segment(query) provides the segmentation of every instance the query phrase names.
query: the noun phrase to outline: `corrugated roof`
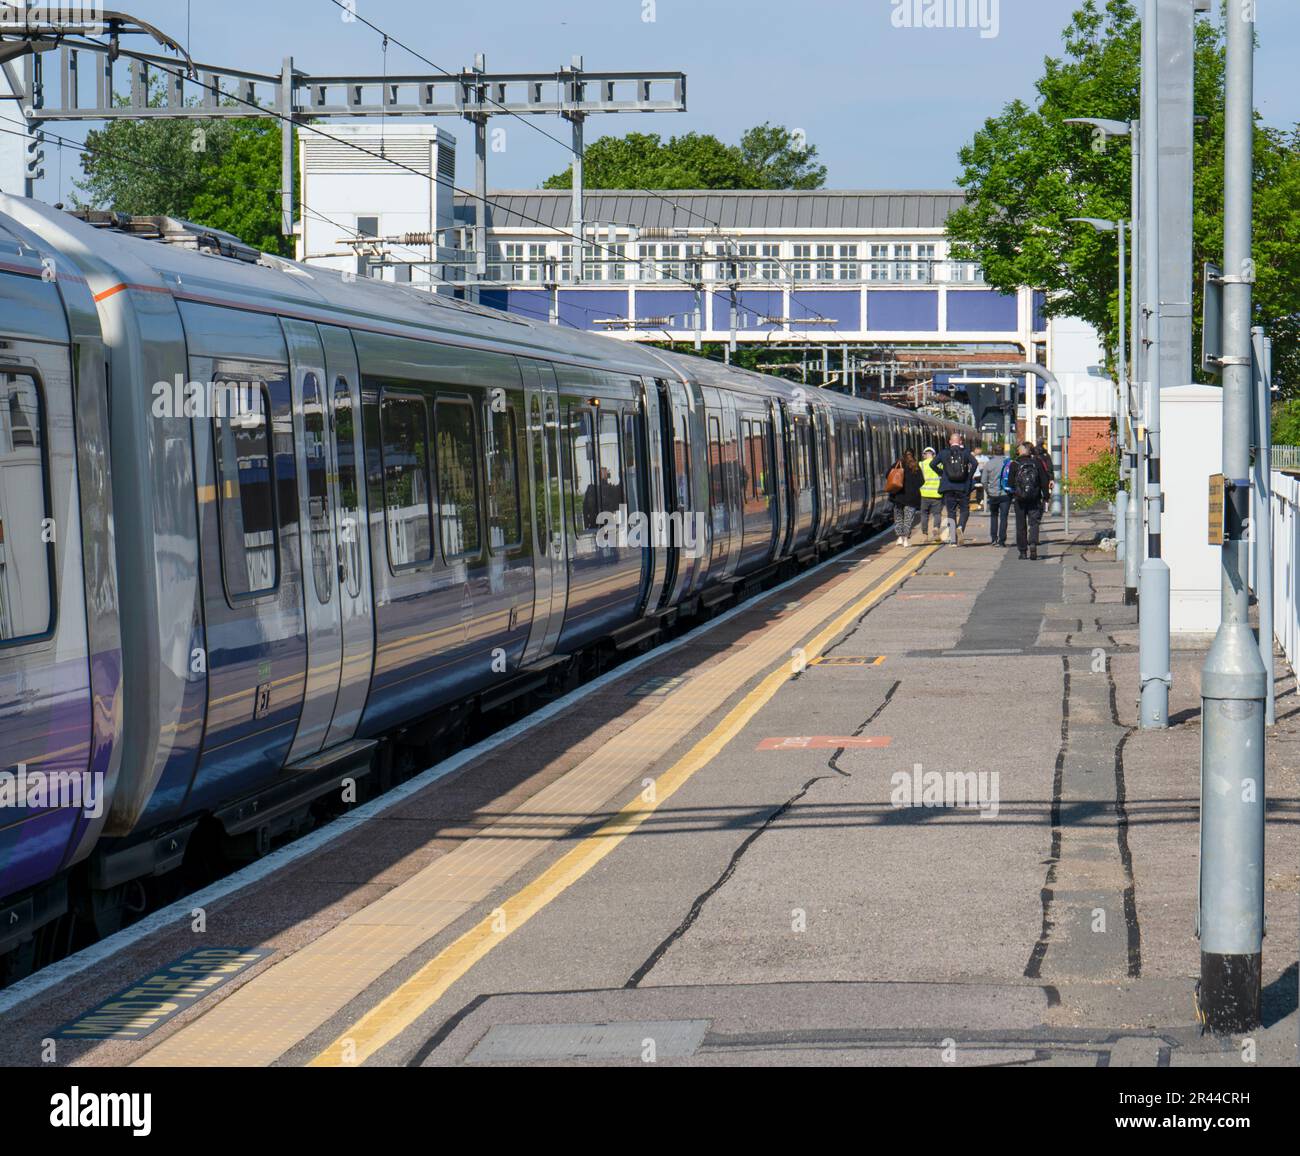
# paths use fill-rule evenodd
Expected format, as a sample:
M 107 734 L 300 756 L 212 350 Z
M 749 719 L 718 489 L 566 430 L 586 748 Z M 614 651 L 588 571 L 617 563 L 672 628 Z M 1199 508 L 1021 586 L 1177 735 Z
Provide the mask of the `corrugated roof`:
M 589 190 L 583 195 L 586 220 L 645 228 L 705 228 L 716 225 L 726 229 L 863 229 L 942 228 L 950 214 L 965 203 L 965 195 L 957 191 L 872 191 L 838 190 L 786 191 L 748 190 L 727 191 L 665 190 L 656 193 Z M 489 191 L 488 228 L 568 228 L 571 222 L 571 193 L 566 190 Z M 473 222 L 476 209 L 472 197 L 456 196 L 457 218 Z

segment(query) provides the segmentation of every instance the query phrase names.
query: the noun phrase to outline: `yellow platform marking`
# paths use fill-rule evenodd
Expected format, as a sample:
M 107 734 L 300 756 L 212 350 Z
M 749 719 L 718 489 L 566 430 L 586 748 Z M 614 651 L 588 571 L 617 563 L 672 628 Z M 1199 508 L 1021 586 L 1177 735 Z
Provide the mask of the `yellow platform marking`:
M 386 972 L 495 891 L 555 842 L 569 837 L 576 826 L 605 810 L 611 797 L 640 779 L 664 755 L 763 671 L 782 663 L 760 686 L 770 696 L 792 673 L 791 653 L 802 645 L 804 659 L 811 658 L 870 604 L 917 569 L 934 548 L 918 550 L 900 565 L 883 556 L 849 575 L 794 614 L 771 623 L 748 643 L 697 675 L 560 777 L 481 833 L 461 843 L 392 890 L 238 988 L 199 1019 L 174 1032 L 136 1062 L 148 1066 L 269 1065 L 369 989 Z M 577 874 L 564 874 L 557 884 L 557 863 L 534 884 L 505 905 L 507 934 L 613 848 L 645 819 L 639 799 L 559 861 L 572 873 L 575 862 L 586 863 Z M 694 772 L 682 768 L 720 735 L 746 704 L 757 710 L 755 691 L 655 786 L 660 801 Z M 437 958 L 446 966 L 453 948 L 459 951 L 458 975 L 502 937 L 500 933 L 473 952 L 464 944 L 473 930 Z M 870 587 L 871 591 L 807 644 L 802 642 L 846 602 Z M 381 1026 L 366 1029 L 372 1039 L 390 1039 Z
M 436 956 L 312 1060 L 310 1066 L 349 1066 L 361 1063 L 406 1030 L 481 958 L 590 870 L 630 835 L 698 771 L 710 763 L 795 673 L 788 662 L 770 673 L 705 737 L 656 781 L 653 802 L 639 795 L 609 821 Z M 804 649 L 808 654 L 817 655 L 849 625 L 924 560 L 916 558 L 900 567 L 822 630 Z

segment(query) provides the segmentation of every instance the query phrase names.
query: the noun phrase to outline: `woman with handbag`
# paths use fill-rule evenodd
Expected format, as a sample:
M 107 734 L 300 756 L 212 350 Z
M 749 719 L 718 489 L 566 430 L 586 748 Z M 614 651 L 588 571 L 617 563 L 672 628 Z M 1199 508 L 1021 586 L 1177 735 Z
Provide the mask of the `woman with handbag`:
M 886 479 L 886 489 L 894 506 L 894 520 L 897 545 L 905 548 L 910 546 L 910 536 L 921 505 L 922 472 L 911 450 L 907 450 L 889 472 Z

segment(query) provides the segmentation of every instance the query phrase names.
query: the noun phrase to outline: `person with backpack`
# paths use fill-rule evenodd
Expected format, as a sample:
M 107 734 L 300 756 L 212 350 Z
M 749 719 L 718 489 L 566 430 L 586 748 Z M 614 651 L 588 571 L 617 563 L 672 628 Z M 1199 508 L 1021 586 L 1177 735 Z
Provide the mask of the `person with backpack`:
M 990 545 L 1005 547 L 1012 495 L 1011 490 L 1011 469 L 1015 461 L 1004 453 L 1002 445 L 991 443 L 982 467 L 982 475 L 985 504 L 989 514 Z
M 1050 478 L 1045 465 L 1031 442 L 1025 441 L 1020 444 L 1011 475 L 1011 490 L 1013 495 L 1016 518 L 1016 541 L 1020 559 L 1037 559 L 1041 518 L 1044 504 L 1050 487 Z
M 953 540 L 960 546 L 963 542 L 965 526 L 969 516 L 969 497 L 978 466 L 975 458 L 962 443 L 961 435 L 954 433 L 950 437 L 948 446 L 936 456 L 935 467 L 941 476 L 940 489 L 944 504 L 945 519 L 953 528 Z
M 910 547 L 910 538 L 914 523 L 922 504 L 921 494 L 924 476 L 911 450 L 906 450 L 890 472 L 891 478 L 897 479 L 901 469 L 901 488 L 891 491 L 890 498 L 894 508 L 894 520 L 897 545 L 904 548 Z
M 941 487 L 941 477 L 934 463 L 936 452 L 933 447 L 928 446 L 924 448 L 920 466 L 923 478 L 921 493 L 920 527 L 923 535 L 931 541 L 938 541 L 940 535 L 942 507 Z M 933 529 L 931 529 L 931 519 L 933 515 Z

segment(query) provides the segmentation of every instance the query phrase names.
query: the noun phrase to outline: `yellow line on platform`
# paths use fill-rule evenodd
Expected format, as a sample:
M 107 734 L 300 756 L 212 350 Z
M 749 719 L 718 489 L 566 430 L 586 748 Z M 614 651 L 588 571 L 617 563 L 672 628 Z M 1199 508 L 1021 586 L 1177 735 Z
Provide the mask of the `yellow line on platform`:
M 335 1040 L 309 1063 L 317 1067 L 353 1066 L 364 1062 L 410 1027 L 485 955 L 581 878 L 630 835 L 699 770 L 708 765 L 795 673 L 789 660 L 770 673 L 733 708 L 714 729 L 656 781 L 650 801 L 641 793 L 611 820 L 568 852 L 442 951 Z M 803 646 L 805 662 L 815 658 L 827 644 L 896 585 L 912 575 L 938 547 L 922 547 Z

